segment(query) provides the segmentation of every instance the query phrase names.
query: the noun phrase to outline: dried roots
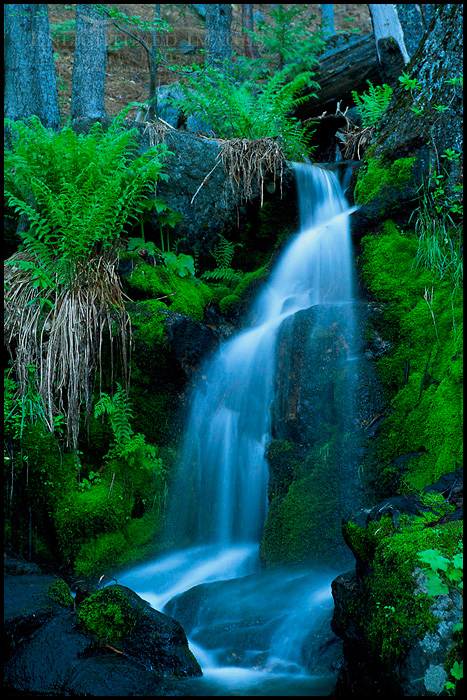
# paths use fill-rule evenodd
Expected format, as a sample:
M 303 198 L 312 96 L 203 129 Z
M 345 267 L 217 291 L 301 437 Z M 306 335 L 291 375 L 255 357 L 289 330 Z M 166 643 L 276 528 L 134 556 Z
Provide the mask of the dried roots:
M 6 291 L 5 300 L 5 341 L 11 357 L 19 386 L 19 396 L 25 396 L 33 384 L 33 393 L 42 400 L 44 418 L 48 428 L 53 433 L 56 415 L 66 417 L 68 444 L 76 450 L 81 406 L 85 406 L 87 420 L 90 416 L 95 372 L 100 365 L 104 329 L 108 329 L 111 342 L 114 334 L 120 338 L 123 357 L 124 376 L 127 381 L 128 354 L 131 341 L 131 323 L 124 306 L 120 283 L 115 267 L 115 256 L 107 254 L 77 263 L 67 284 L 52 285 L 42 289 L 34 286 L 31 270 L 10 264 L 5 266 Z M 8 262 L 32 261 L 31 255 L 21 252 L 12 256 Z

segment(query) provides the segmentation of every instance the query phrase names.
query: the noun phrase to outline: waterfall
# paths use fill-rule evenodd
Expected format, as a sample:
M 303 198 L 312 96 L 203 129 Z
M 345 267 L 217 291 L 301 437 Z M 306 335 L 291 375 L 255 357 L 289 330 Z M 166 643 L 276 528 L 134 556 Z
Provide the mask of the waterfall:
M 314 678 L 312 684 L 302 665 L 301 645 L 311 649 L 310 632 L 316 640 L 329 633 L 330 603 L 330 584 L 336 573 L 322 569 L 312 572 L 258 572 L 258 550 L 267 514 L 268 468 L 265 453 L 278 422 L 274 415 L 283 400 L 276 378 L 281 366 L 276 356 L 280 339 L 301 313 L 316 306 L 321 324 L 335 324 L 337 308 L 340 326 L 351 337 L 353 324 L 352 264 L 349 218 L 351 212 L 334 175 L 320 167 L 294 163 L 299 203 L 300 231 L 287 242 L 272 273 L 253 304 L 244 330 L 222 344 L 213 356 L 206 361 L 191 392 L 189 410 L 177 474 L 167 515 L 166 539 L 172 551 L 160 559 L 128 572 L 118 581 L 134 589 L 153 606 L 180 620 L 203 666 L 203 674 L 214 686 L 196 686 L 195 695 L 244 694 L 324 695 L 330 687 L 329 682 Z M 345 362 L 353 353 L 351 341 L 344 341 L 340 352 Z M 283 675 L 297 679 L 285 692 L 281 686 Z M 317 341 L 311 333 L 309 343 Z M 252 692 L 238 692 L 248 687 Z
M 289 242 L 269 280 L 253 305 L 249 327 L 222 345 L 214 356 L 209 359 L 193 392 L 171 512 L 168 518 L 172 541 L 178 545 L 211 543 L 226 546 L 241 542 L 259 542 L 266 517 L 268 469 L 264 454 L 271 437 L 271 407 L 274 389 L 275 350 L 278 330 L 285 321 L 301 310 L 317 305 L 334 307 L 352 302 L 352 270 L 348 220 L 349 210 L 338 183 L 333 174 L 320 167 L 295 164 L 300 216 L 300 231 Z

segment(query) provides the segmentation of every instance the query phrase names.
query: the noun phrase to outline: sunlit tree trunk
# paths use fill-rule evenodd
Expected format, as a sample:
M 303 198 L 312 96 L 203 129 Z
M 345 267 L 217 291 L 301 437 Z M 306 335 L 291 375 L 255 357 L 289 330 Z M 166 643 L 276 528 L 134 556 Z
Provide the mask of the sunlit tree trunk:
M 403 69 L 410 59 L 404 40 L 404 36 L 395 5 L 385 4 L 369 4 L 368 6 L 370 11 L 373 27 L 377 51 L 380 63 L 380 69 L 383 81 L 393 86 L 397 84 L 397 80 Z
M 322 22 L 322 27 L 324 36 L 326 37 L 335 36 L 334 13 L 333 4 L 321 4 Z
M 156 91 L 157 87 L 157 72 L 159 61 L 159 53 L 158 38 L 159 34 L 158 29 L 158 21 L 161 17 L 161 4 L 155 4 L 154 25 L 152 35 L 152 44 L 150 66 L 149 104 L 149 111 L 146 120 L 154 120 L 157 110 L 157 95 Z
M 4 7 L 5 71 L 4 108 L 5 117 L 15 120 L 26 119 L 33 115 L 38 116 L 44 126 L 56 130 L 60 128 L 60 116 L 52 44 L 50 35 L 47 4 L 5 4 Z
M 105 75 L 107 60 L 107 40 L 106 35 L 107 19 L 97 5 L 89 4 L 77 4 L 76 11 L 75 47 L 72 84 L 71 109 L 72 120 L 86 117 L 97 118 L 106 116 L 104 102 Z

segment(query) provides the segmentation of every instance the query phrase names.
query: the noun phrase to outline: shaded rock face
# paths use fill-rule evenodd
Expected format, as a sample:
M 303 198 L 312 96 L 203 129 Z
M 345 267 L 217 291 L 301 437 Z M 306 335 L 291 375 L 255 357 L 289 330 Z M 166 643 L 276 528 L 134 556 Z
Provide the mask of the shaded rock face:
M 99 643 L 85 631 L 76 614 L 71 608 L 63 607 L 50 596 L 50 586 L 58 580 L 56 576 L 43 573 L 36 565 L 23 567 L 9 568 L 5 575 L 5 635 L 7 643 L 4 648 L 8 656 L 5 665 L 5 688 L 14 694 L 26 694 L 112 696 L 140 695 L 147 696 L 161 696 L 177 694 L 167 690 L 163 679 L 182 678 L 201 675 L 201 669 L 189 649 L 184 630 L 177 621 L 153 609 L 130 589 L 120 586 L 111 586 L 103 591 L 118 590 L 127 602 L 135 623 L 133 631 L 126 637 Z
M 138 132 L 138 155 L 144 154 L 154 143 L 164 142 L 171 154 L 167 158 L 164 171 L 168 176 L 168 182 L 161 181 L 157 183 L 156 196 L 172 209 L 182 215 L 183 220 L 175 225 L 174 234 L 176 240 L 185 241 L 187 249 L 192 250 L 196 248 L 199 254 L 209 253 L 218 234 L 233 237 L 238 234 L 239 227 L 247 223 L 247 208 L 241 201 L 241 194 L 237 186 L 232 187 L 219 155 L 219 141 L 200 137 L 191 132 L 168 128 L 163 134 L 151 132 L 152 127 L 147 124 L 127 120 L 128 128 L 136 128 Z M 290 169 L 286 167 L 281 189 L 279 179 L 272 174 L 265 177 L 264 190 L 270 193 L 268 199 L 280 201 L 290 191 L 295 198 L 295 181 Z M 86 134 L 96 120 L 87 118 L 73 121 L 73 129 L 79 133 Z M 257 211 L 260 207 L 260 188 L 253 180 L 252 205 Z M 155 241 L 159 239 L 160 226 L 153 216 Z M 106 130 L 112 122 L 111 118 L 98 119 Z M 248 207 L 248 220 L 253 217 Z
M 322 563 L 337 567 L 349 560 L 349 553 L 341 534 L 341 515 L 362 500 L 362 488 L 359 481 L 359 467 L 377 430 L 378 417 L 383 413 L 384 396 L 372 361 L 383 352 L 379 336 L 366 343 L 364 349 L 357 340 L 372 323 L 373 310 L 370 303 L 356 304 L 355 323 L 351 321 L 343 306 L 333 308 L 317 306 L 299 312 L 288 319 L 279 330 L 276 351 L 275 391 L 272 409 L 272 441 L 266 454 L 270 467 L 269 509 L 260 551 L 264 565 L 295 562 Z M 349 355 L 349 342 L 354 350 Z
M 460 82 L 451 82 L 463 74 L 463 5 L 445 4 L 436 7 L 436 19 L 424 36 L 405 71 L 420 87 L 413 90 L 405 90 L 401 84 L 396 84 L 390 104 L 380 123 L 364 160 L 379 159 L 381 164 L 388 167 L 400 158 L 415 158 L 409 178 L 405 183 L 384 184 L 370 201 L 364 203 L 352 218 L 352 234 L 356 240 L 370 233 L 385 219 L 391 218 L 405 226 L 414 210 L 414 202 L 420 194 L 419 187 L 426 181 L 431 170 L 444 173 L 443 187 L 446 194 L 453 195 L 455 186 L 462 182 L 463 164 L 463 90 Z M 362 161 L 362 166 L 354 171 L 350 191 L 365 177 L 366 164 Z M 447 148 L 459 154 L 451 160 L 440 157 Z M 420 112 L 416 115 L 413 106 Z

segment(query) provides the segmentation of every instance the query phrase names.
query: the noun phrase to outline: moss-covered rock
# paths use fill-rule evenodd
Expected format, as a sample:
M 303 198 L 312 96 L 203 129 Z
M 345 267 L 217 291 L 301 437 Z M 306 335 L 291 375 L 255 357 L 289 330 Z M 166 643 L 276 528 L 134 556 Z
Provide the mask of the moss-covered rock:
M 362 518 L 355 516 L 344 521 L 344 534 L 357 559 L 357 573 L 341 575 L 333 583 L 335 609 L 332 625 L 333 631 L 344 640 L 345 661 L 338 685 L 344 693 L 360 691 L 379 693 L 384 688 L 395 694 L 410 694 L 431 695 L 433 688 L 432 667 L 439 665 L 442 680 L 436 692 L 441 691 L 448 676 L 443 667 L 448 651 L 453 645 L 453 631 L 462 614 L 460 596 L 454 584 L 448 592 L 448 596 L 429 595 L 419 553 L 428 550 L 438 550 L 450 561 L 462 550 L 462 523 L 446 516 L 446 502 L 443 496 L 429 498 L 427 494 L 421 499 L 396 498 L 376 506 Z
M 173 311 L 185 314 L 199 321 L 203 318 L 204 309 L 211 299 L 212 295 L 210 288 L 204 283 L 192 276 L 182 277 L 169 271 L 162 265 L 154 267 L 148 264 L 142 264 L 136 268 L 126 280 L 126 284 L 132 292 L 133 296 L 138 295 L 140 299 L 152 300 L 152 307 L 157 300 Z
M 397 159 L 392 162 L 386 163 L 381 159 L 373 158 L 368 158 L 366 167 L 360 168 L 354 194 L 356 204 L 366 204 L 378 195 L 382 187 L 389 186 L 398 189 L 402 188 L 410 179 L 411 169 L 415 162 L 415 157 Z
M 390 228 L 386 235 L 363 239 L 362 271 L 365 281 L 379 300 L 385 303 L 385 310 L 379 322 L 392 345 L 391 350 L 378 361 L 378 369 L 391 401 L 391 409 L 382 425 L 367 473 L 371 481 L 379 486 L 378 495 L 390 494 L 400 489 L 420 489 L 462 464 L 463 448 L 462 411 L 462 295 L 447 275 L 442 278 L 435 271 L 414 265 L 417 243 L 413 236 Z M 418 459 L 396 463 L 397 459 L 408 454 L 419 454 Z

